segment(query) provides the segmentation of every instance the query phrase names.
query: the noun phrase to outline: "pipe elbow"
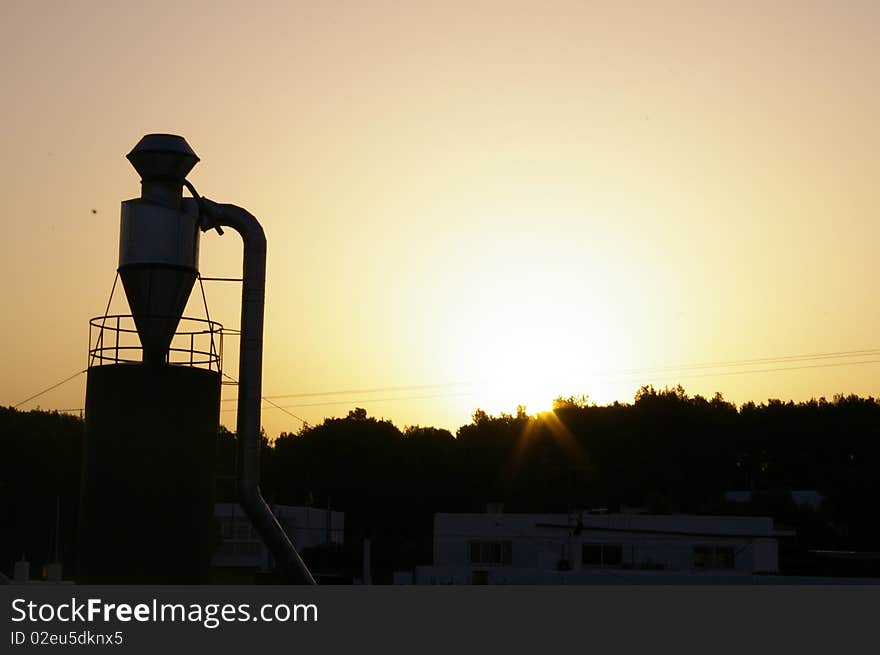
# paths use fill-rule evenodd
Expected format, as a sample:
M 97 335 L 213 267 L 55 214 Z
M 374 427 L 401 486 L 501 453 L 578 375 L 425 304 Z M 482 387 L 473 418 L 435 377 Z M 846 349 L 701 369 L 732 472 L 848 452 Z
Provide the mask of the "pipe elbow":
M 204 198 L 202 198 L 209 215 L 209 219 L 214 224 L 208 226 L 209 230 L 214 225 L 229 227 L 237 231 L 242 237 L 247 247 L 265 251 L 266 238 L 264 230 L 255 216 L 245 209 L 234 204 L 220 203 Z

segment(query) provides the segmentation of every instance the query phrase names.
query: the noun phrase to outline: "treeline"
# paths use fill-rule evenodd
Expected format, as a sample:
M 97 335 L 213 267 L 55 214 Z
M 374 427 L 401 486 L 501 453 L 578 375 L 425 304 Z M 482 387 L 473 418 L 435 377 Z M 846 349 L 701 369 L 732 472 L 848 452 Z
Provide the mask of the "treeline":
M 455 436 L 445 430 L 415 426 L 400 430 L 390 422 L 370 417 L 361 409 L 281 437 L 264 449 L 264 492 L 279 504 L 313 503 L 346 511 L 347 536 L 358 542 L 361 534 L 372 534 L 377 558 L 383 554 L 399 568 L 431 561 L 432 514 L 439 511 L 484 511 L 488 502 L 502 502 L 506 512 L 565 512 L 582 508 L 615 511 L 623 507 L 638 507 L 654 513 L 761 514 L 798 529 L 800 548 L 880 550 L 880 527 L 874 518 L 880 497 L 880 401 L 850 395 L 798 403 L 775 400 L 736 407 L 717 393 L 714 398 L 689 397 L 681 386 L 659 390 L 644 386 L 631 404 L 593 405 L 584 398 L 559 399 L 552 412 L 529 417 L 523 409 L 514 415 L 491 416 L 477 409 L 470 424 L 460 427 Z M 826 498 L 819 512 L 795 506 L 790 490 L 816 490 Z M 724 503 L 725 490 L 752 490 L 755 500 L 747 506 Z
M 388 421 L 368 416 L 363 408 L 263 443 L 263 491 L 271 503 L 325 507 L 346 512 L 346 539 L 351 570 L 358 571 L 361 538 L 371 536 L 378 581 L 389 578 L 392 570 L 431 562 L 432 515 L 436 512 L 484 511 L 488 502 L 503 502 L 505 511 L 564 512 L 575 509 L 639 507 L 654 513 L 753 513 L 769 515 L 796 528 L 803 547 L 861 550 L 880 550 L 880 527 L 875 519 L 880 493 L 880 401 L 848 395 L 797 403 L 774 400 L 737 407 L 721 398 L 689 397 L 681 387 L 659 390 L 644 386 L 631 403 L 597 406 L 582 398 L 558 399 L 553 411 L 531 417 L 524 412 L 491 416 L 480 410 L 453 435 L 447 430 L 416 426 L 400 429 Z M 56 414 L 0 409 L 2 534 L 0 570 L 6 571 L 23 551 L 37 561 L 51 553 L 56 497 L 61 499 L 62 556 L 70 560 L 79 479 L 82 424 L 77 418 Z M 221 428 L 217 451 L 217 500 L 234 500 L 235 436 Z M 819 512 L 796 508 L 788 492 L 793 489 L 815 489 L 827 499 Z M 754 490 L 756 502 L 746 507 L 724 504 L 724 491 L 735 489 Z
M 24 412 L 0 406 L 0 572 L 11 577 L 14 562 L 24 555 L 32 562 L 32 575 L 38 575 L 43 565 L 54 558 L 56 518 L 61 537 L 57 543 L 59 556 L 68 572 L 75 559 L 75 523 L 78 509 L 83 429 L 83 420 L 70 415 L 36 410 Z

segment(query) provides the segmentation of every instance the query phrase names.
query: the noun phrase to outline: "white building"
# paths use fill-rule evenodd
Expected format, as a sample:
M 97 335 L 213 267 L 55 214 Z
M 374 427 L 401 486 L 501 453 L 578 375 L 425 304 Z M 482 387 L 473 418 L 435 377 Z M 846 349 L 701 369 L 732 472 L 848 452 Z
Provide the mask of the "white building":
M 681 582 L 718 581 L 778 572 L 778 538 L 795 533 L 775 530 L 772 519 L 759 517 L 615 514 L 487 514 L 436 514 L 434 518 L 434 542 L 433 565 L 417 567 L 412 576 L 415 584 L 557 584 Z M 408 581 L 409 575 L 398 575 L 398 582 Z
M 221 541 L 217 547 L 211 565 L 216 568 L 241 568 L 267 571 L 270 567 L 270 554 L 239 504 L 232 503 L 216 503 L 215 508 L 215 517 L 219 524 Z M 331 544 L 342 545 L 344 532 L 344 513 L 309 507 L 274 505 L 272 509 L 288 536 L 299 551 L 320 545 Z
M 791 490 L 788 494 L 795 505 L 799 507 L 815 510 L 820 510 L 824 501 L 824 496 L 815 490 Z M 751 503 L 755 500 L 756 494 L 749 490 L 731 490 L 724 493 L 724 499 L 726 502 L 745 505 Z

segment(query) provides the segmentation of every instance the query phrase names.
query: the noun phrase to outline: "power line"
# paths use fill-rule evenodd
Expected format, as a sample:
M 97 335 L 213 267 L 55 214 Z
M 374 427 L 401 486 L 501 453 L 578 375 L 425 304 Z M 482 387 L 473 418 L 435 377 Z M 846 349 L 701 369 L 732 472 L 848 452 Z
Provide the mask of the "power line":
M 308 422 L 304 419 L 291 412 L 285 408 L 277 404 L 270 400 L 262 398 L 267 402 L 274 407 L 282 411 L 286 414 L 301 422 L 304 426 L 308 426 Z
M 669 365 L 657 367 L 614 370 L 603 372 L 608 375 L 617 375 L 685 370 L 691 370 L 711 368 L 728 368 L 736 366 L 747 366 L 760 364 L 833 359 L 880 355 L 880 349 L 868 349 L 864 350 L 844 351 L 810 354 L 803 354 L 713 362 L 677 366 Z
M 271 400 L 264 397 L 260 398 L 276 408 L 279 409 L 290 416 L 299 421 L 304 425 L 308 425 L 307 421 L 284 408 L 278 405 Z M 223 375 L 237 384 L 238 380 L 224 372 Z
M 368 403 L 397 401 L 454 397 L 459 396 L 467 396 L 474 395 L 474 392 L 457 392 L 459 393 L 441 394 L 433 394 L 414 396 L 404 396 L 380 398 L 358 399 L 350 399 L 344 400 L 281 406 L 273 403 L 271 404 L 277 409 L 314 407 L 323 406 L 342 405 L 360 403 Z M 221 412 L 227 412 L 236 411 L 236 408 L 221 409 Z M 268 407 L 262 409 L 269 409 Z
M 794 363 L 804 361 L 847 358 L 880 355 L 880 348 L 860 350 L 842 351 L 807 354 L 799 354 L 770 357 L 687 364 L 677 366 L 669 365 L 657 367 L 609 370 L 592 374 L 602 377 L 631 376 L 646 373 L 655 373 L 698 370 L 714 368 L 727 368 L 775 363 Z M 305 392 L 273 395 L 263 397 L 269 399 L 322 397 L 351 394 L 368 394 L 373 393 L 467 386 L 473 386 L 476 382 L 448 382 L 442 383 L 327 391 L 323 392 Z M 679 377 L 709 377 L 715 375 L 725 375 L 770 372 L 780 370 L 796 370 L 802 368 L 816 368 L 857 364 L 862 362 L 841 362 L 830 365 L 810 366 L 721 372 L 702 375 L 683 375 Z M 333 402 L 297 405 L 301 407 L 335 404 L 344 404 L 348 402 L 367 402 L 358 400 Z M 221 402 L 233 402 L 237 398 L 226 398 Z
M 713 377 L 721 375 L 735 375 L 776 372 L 806 369 L 862 365 L 880 364 L 880 359 L 851 362 L 835 362 L 831 363 L 757 369 L 738 371 L 724 371 L 712 373 L 674 375 L 677 378 L 690 378 Z M 376 402 L 387 402 L 409 400 L 438 398 L 475 395 L 476 392 L 461 392 L 448 394 L 434 394 L 415 396 L 404 396 L 380 398 L 351 399 L 283 406 L 271 403 L 275 407 L 282 410 L 287 407 L 302 408 Z M 637 381 L 637 377 L 628 379 L 614 380 L 611 382 L 630 382 Z M 235 408 L 221 410 L 221 412 L 234 411 Z
M 742 370 L 676 374 L 676 372 L 717 368 L 729 368 L 774 363 L 792 363 L 871 356 L 880 354 L 880 349 L 855 350 L 721 361 L 677 366 L 666 366 L 636 369 L 612 370 L 597 374 L 603 377 L 624 376 L 628 379 L 615 380 L 611 382 L 633 382 L 640 374 L 667 373 L 680 378 L 695 378 L 734 375 L 740 375 L 847 366 L 880 364 L 880 359 L 834 362 Z M 365 394 L 426 389 L 434 389 L 461 386 L 472 386 L 474 382 L 448 382 L 444 383 L 392 386 L 317 392 L 306 392 L 265 396 L 261 398 L 271 406 L 284 412 L 302 423 L 307 424 L 306 420 L 291 412 L 287 408 L 311 407 L 373 402 L 385 402 L 473 395 L 475 392 L 461 392 L 446 394 L 433 394 L 365 399 L 351 399 L 283 406 L 276 403 L 272 399 L 323 397 L 358 393 Z M 88 370 L 84 369 L 13 405 L 15 409 L 74 379 Z M 236 379 L 224 372 L 224 376 L 237 383 Z M 237 400 L 237 398 L 222 399 L 223 403 Z M 82 411 L 82 407 L 73 409 L 59 411 Z M 222 411 L 235 411 L 231 408 Z
M 677 378 L 691 378 L 712 377 L 724 375 L 738 375 L 758 373 L 764 373 L 819 368 L 823 368 L 872 364 L 880 364 L 880 359 L 851 362 L 838 362 L 823 364 L 817 364 L 797 366 L 735 371 L 724 371 L 711 373 L 675 375 L 673 371 L 670 374 Z M 637 378 L 622 380 L 615 380 L 615 382 L 630 382 L 636 380 Z
M 466 382 L 449 382 L 444 383 L 412 385 L 379 387 L 356 389 L 338 390 L 319 392 L 305 392 L 273 395 L 263 397 L 267 399 L 301 398 L 314 397 L 320 397 L 351 394 L 364 394 L 386 392 L 404 391 L 425 389 L 444 388 L 459 386 L 467 386 L 472 383 Z M 223 402 L 231 402 L 237 400 L 237 398 L 223 399 Z
M 12 406 L 15 410 L 22 405 L 29 402 L 58 387 L 86 372 L 86 368 L 58 382 Z

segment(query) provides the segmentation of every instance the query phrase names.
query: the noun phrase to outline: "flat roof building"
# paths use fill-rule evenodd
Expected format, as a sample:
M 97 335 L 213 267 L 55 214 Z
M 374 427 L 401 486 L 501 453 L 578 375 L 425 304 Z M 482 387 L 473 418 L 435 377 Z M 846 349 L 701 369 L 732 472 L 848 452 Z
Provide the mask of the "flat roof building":
M 496 514 L 434 514 L 433 565 L 416 567 L 412 581 L 418 584 L 580 584 L 610 582 L 644 583 L 653 580 L 675 583 L 701 577 L 707 580 L 778 573 L 778 539 L 795 533 L 775 529 L 771 518 L 759 517 L 616 514 Z

